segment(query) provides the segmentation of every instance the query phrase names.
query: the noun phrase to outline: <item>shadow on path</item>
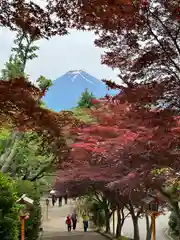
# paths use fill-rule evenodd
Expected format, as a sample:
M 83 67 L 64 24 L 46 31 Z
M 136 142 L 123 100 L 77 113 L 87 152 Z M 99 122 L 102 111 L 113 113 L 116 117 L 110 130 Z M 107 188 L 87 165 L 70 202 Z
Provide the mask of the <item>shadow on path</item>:
M 61 232 L 56 235 L 50 236 L 48 238 L 47 234 L 45 237 L 42 238 L 45 240 L 64 240 L 62 239 L 71 240 L 92 240 L 93 237 L 93 240 L 104 240 L 106 239 L 102 236 L 96 233 L 92 232 L 85 232 L 87 233 L 81 232 Z

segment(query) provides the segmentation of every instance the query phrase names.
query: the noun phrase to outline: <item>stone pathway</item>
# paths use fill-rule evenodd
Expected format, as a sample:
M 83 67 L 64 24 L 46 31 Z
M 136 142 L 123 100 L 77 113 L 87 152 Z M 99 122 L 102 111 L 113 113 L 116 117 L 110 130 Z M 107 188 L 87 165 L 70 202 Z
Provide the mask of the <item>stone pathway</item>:
M 54 206 L 54 207 L 50 204 L 48 212 L 48 220 L 47 218 L 45 200 L 42 200 L 42 204 L 41 202 L 43 213 L 43 234 L 41 239 L 44 240 L 60 240 L 64 239 L 69 240 L 91 240 L 92 238 L 95 240 L 104 240 L 106 239 L 102 236 L 98 234 L 91 231 L 85 233 L 83 231 L 82 221 L 81 218 L 77 224 L 77 228 L 76 231 L 68 232 L 67 231 L 67 227 L 65 223 L 66 217 L 69 214 L 71 214 L 75 206 L 72 202 L 62 206 L 63 207 Z

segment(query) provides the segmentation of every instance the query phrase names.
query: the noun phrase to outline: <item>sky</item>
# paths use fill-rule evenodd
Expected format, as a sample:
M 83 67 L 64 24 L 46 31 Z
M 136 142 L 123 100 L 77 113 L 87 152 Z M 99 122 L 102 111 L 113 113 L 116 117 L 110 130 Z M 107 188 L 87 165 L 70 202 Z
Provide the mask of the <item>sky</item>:
M 118 72 L 114 71 L 110 68 L 101 64 L 101 55 L 104 51 L 93 44 L 95 37 L 92 32 L 84 32 L 73 30 L 69 35 L 65 36 L 58 36 L 54 37 L 49 40 L 41 40 L 36 43 L 41 48 L 38 52 L 38 58 L 37 58 L 27 63 L 26 71 L 30 76 L 31 80 L 34 81 L 41 75 L 54 80 L 70 70 L 83 70 L 95 77 L 99 79 L 111 79 L 117 82 L 121 82 L 117 77 Z M 0 28 L 0 69 L 4 68 L 4 65 L 8 60 L 11 53 L 11 47 L 13 46 L 13 42 L 16 33 L 12 32 L 5 28 Z

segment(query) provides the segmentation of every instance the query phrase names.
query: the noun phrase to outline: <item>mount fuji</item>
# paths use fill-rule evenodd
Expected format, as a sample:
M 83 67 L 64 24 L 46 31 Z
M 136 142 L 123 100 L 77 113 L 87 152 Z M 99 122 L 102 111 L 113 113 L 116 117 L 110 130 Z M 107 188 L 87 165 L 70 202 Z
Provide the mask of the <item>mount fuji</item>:
M 49 88 L 46 94 L 42 100 L 44 101 L 47 107 L 53 110 L 58 112 L 61 110 L 68 110 L 74 107 L 76 107 L 78 102 L 81 95 L 85 90 L 87 88 L 90 93 L 92 92 L 95 97 L 98 98 L 103 97 L 107 94 L 112 95 L 114 95 L 118 92 L 114 90 L 108 90 L 105 84 L 100 80 L 99 80 L 82 70 L 73 70 L 75 71 L 70 71 L 53 81 L 53 85 Z

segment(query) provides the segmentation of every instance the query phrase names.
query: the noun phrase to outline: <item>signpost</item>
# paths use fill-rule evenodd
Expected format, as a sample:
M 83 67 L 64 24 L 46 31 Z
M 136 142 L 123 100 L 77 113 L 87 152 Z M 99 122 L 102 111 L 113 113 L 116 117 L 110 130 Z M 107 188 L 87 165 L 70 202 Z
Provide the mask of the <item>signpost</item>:
M 156 240 L 156 217 L 160 215 L 159 211 L 158 213 L 159 208 L 159 204 L 157 200 L 155 198 L 149 205 L 149 211 L 151 216 L 152 226 L 152 239 L 155 240 Z
M 48 220 L 48 216 L 49 204 L 49 199 L 47 197 L 46 202 L 46 220 Z
M 24 214 L 22 212 L 20 216 L 21 226 L 21 240 L 24 240 L 25 238 L 25 219 L 26 221 L 29 217 L 29 214 L 28 213 Z
M 29 213 L 28 211 L 33 205 L 34 200 L 31 199 L 25 196 L 27 195 L 23 194 L 21 198 L 17 200 L 17 203 L 23 205 L 22 210 L 20 212 L 21 229 L 21 240 L 25 240 L 25 220 L 27 220 L 28 219 L 30 214 Z
M 159 211 L 159 202 L 155 195 L 150 195 L 148 196 L 142 200 L 145 204 L 146 209 L 151 217 L 152 225 L 152 240 L 156 240 L 156 219 L 161 213 Z

